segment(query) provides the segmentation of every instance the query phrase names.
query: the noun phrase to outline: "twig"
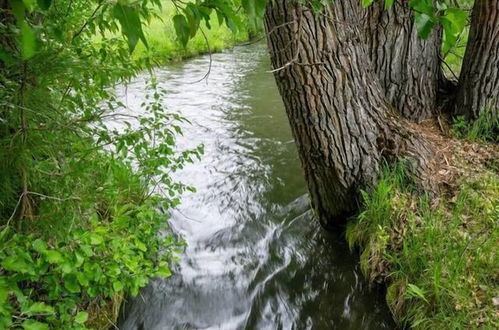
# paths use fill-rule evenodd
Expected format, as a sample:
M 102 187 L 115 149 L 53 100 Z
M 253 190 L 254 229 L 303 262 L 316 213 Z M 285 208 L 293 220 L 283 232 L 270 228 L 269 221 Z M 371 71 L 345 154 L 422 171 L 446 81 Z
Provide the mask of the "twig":
M 32 195 L 38 196 L 44 198 L 50 199 L 63 202 L 63 201 L 74 200 L 82 200 L 78 197 L 73 197 L 61 198 L 53 196 L 45 195 L 40 193 L 28 191 L 25 193 Z
M 442 63 L 447 67 L 457 81 L 459 81 L 459 78 L 458 77 L 454 72 L 447 62 L 439 55 L 439 58 Z
M 93 12 L 90 17 L 83 25 L 73 36 L 71 40 L 72 41 L 74 41 L 84 30 L 93 19 L 94 19 L 97 12 L 102 6 L 104 2 L 105 1 L 101 0 Z
M 196 81 L 192 82 L 188 82 L 188 84 L 193 84 L 198 83 L 206 79 L 206 82 L 211 72 L 213 59 L 212 57 L 212 53 L 208 38 L 207 37 L 202 27 L 199 27 L 199 30 L 202 34 L 205 41 L 205 43 L 208 49 L 209 59 L 209 66 L 208 70 L 202 78 Z

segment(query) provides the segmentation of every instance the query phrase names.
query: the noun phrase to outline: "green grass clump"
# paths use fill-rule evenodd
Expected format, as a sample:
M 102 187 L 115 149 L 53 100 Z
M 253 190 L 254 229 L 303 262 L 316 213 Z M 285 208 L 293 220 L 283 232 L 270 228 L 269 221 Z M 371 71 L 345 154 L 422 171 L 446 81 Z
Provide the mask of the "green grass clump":
M 463 138 L 477 142 L 499 142 L 499 109 L 484 109 L 476 120 L 471 123 L 468 122 L 464 116 L 459 116 L 455 118 L 452 127 L 452 131 L 455 136 L 459 138 Z
M 499 217 L 499 177 L 494 172 L 483 172 L 475 177 L 463 179 L 453 195 L 442 199 L 437 203 L 424 196 L 416 196 L 404 180 L 402 167 L 398 166 L 385 171 L 377 187 L 370 192 L 363 193 L 363 212 L 347 226 L 346 238 L 351 246 L 358 245 L 362 250 L 361 263 L 362 269 L 371 280 L 385 279 L 389 284 L 387 292 L 387 301 L 397 320 L 404 324 L 421 329 L 458 329 L 475 328 L 496 329 L 499 325 L 493 300 L 499 296 L 498 281 L 498 263 L 496 255 L 499 237 L 498 223 Z

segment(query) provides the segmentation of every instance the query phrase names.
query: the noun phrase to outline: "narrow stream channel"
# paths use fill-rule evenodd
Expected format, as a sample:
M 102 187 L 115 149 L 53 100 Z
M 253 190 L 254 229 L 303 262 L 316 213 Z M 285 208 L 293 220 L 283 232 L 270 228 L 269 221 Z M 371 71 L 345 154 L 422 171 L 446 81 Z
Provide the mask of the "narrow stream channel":
M 119 323 L 119 329 L 155 330 L 160 329 L 394 329 L 382 292 L 368 288 L 357 265 L 358 257 L 350 253 L 341 234 L 326 233 L 312 218 L 299 161 L 282 103 L 269 68 L 268 56 L 264 45 L 251 45 L 213 55 L 213 62 L 208 81 L 192 84 L 206 73 L 210 60 L 208 55 L 157 70 L 156 74 L 162 86 L 170 92 L 165 103 L 170 111 L 178 111 L 193 123 L 184 127 L 184 136 L 178 141 L 181 148 L 193 147 L 201 143 L 205 144 L 205 155 L 201 161 L 189 166 L 177 174 L 178 179 L 197 188 L 198 192 L 184 196 L 181 207 L 172 214 L 171 227 L 189 243 L 174 275 L 168 279 L 155 279 L 134 299 L 128 301 Z M 123 99 L 130 108 L 138 107 L 145 94 L 145 82 L 148 76 L 144 75 L 129 85 Z

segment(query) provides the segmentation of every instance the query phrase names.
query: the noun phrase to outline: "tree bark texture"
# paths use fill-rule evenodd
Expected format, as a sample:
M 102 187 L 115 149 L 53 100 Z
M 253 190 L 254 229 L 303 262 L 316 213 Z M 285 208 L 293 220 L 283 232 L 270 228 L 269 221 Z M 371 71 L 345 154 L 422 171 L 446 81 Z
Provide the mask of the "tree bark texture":
M 272 63 L 277 84 L 284 102 L 307 181 L 313 208 L 322 224 L 327 227 L 343 221 L 358 208 L 359 190 L 372 187 L 377 181 L 384 159 L 410 155 L 417 163 L 415 167 L 420 174 L 424 172 L 427 160 L 431 152 L 417 134 L 408 129 L 386 100 L 383 89 L 370 62 L 365 42 L 359 30 L 358 1 L 334 0 L 322 13 L 315 13 L 308 7 L 296 1 L 276 0 L 268 3 L 265 20 Z
M 458 91 L 455 101 L 455 113 L 459 115 L 463 115 L 472 120 L 476 119 L 483 110 L 495 111 L 496 115 L 499 111 L 499 0 L 476 0 L 473 8 L 471 25 L 468 43 L 463 62 L 459 83 Z
M 376 1 L 368 8 L 360 11 L 361 21 L 363 25 L 368 54 L 383 88 L 387 99 L 406 118 L 418 122 L 435 116 L 437 109 L 436 103 L 439 79 L 441 78 L 440 56 L 441 40 L 441 29 L 434 29 L 428 38 L 424 40 L 418 36 L 413 14 L 408 1 L 395 1 L 390 9 L 384 10 L 384 1 Z

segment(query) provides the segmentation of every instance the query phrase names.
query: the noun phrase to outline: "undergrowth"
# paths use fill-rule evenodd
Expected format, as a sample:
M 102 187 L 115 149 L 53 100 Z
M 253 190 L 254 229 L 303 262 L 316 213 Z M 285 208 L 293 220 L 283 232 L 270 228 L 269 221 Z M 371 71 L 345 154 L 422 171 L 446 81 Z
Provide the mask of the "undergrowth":
M 482 111 L 477 119 L 473 123 L 469 124 L 464 116 L 459 116 L 455 118 L 452 127 L 452 131 L 455 136 L 459 138 L 463 138 L 477 142 L 499 142 L 499 109 L 486 108 Z
M 461 329 L 474 328 L 495 329 L 499 327 L 496 304 L 499 295 L 496 248 L 499 242 L 499 178 L 497 173 L 485 171 L 472 177 L 462 178 L 454 192 L 434 202 L 426 196 L 418 195 L 406 181 L 402 164 L 392 168 L 386 168 L 378 185 L 372 191 L 363 193 L 362 213 L 347 226 L 346 237 L 351 247 L 358 246 L 362 249 L 361 268 L 371 281 L 385 281 L 389 284 L 386 298 L 391 310 L 400 323 L 419 329 Z
M 84 189 L 93 189 L 94 193 L 89 195 L 82 191 L 74 191 L 75 196 L 86 197 L 83 202 L 40 201 L 39 221 L 31 223 L 30 233 L 21 233 L 7 226 L 0 232 L 0 259 L 2 269 L 0 279 L 0 328 L 50 329 L 77 329 L 94 328 L 87 310 L 97 311 L 93 314 L 101 314 L 107 303 L 126 292 L 136 296 L 140 288 L 146 285 L 150 276 L 170 276 L 170 264 L 181 246 L 172 235 L 161 237 L 157 232 L 167 229 L 167 216 L 156 211 L 159 201 L 153 198 L 142 201 L 147 192 L 147 188 L 128 166 L 103 154 L 101 158 L 86 162 L 88 174 L 93 180 L 80 187 Z M 85 208 L 83 214 L 73 209 L 74 207 Z M 97 315 L 90 315 L 91 319 Z

